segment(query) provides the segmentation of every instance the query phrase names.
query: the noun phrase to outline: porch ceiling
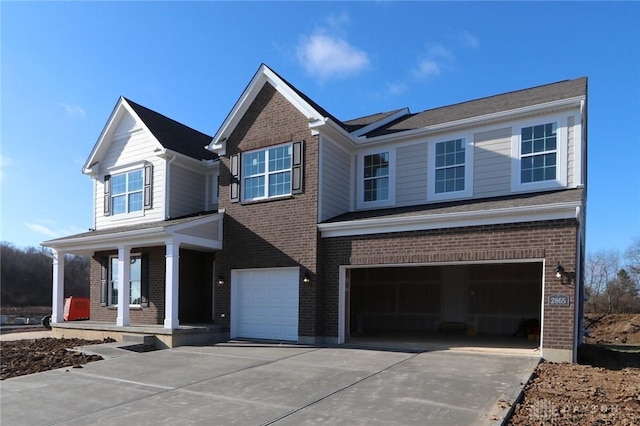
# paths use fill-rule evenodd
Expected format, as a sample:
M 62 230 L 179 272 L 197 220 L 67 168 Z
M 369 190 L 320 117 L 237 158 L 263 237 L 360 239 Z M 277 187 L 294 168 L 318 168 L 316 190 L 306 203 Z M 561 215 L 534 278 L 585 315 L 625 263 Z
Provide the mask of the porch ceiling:
M 143 247 L 171 244 L 180 244 L 180 246 L 199 250 L 209 251 L 220 250 L 222 246 L 222 237 L 223 213 L 208 213 L 175 219 L 92 231 L 43 242 L 41 245 L 60 252 L 82 255 L 90 255 L 97 251 L 116 249 L 120 246 Z

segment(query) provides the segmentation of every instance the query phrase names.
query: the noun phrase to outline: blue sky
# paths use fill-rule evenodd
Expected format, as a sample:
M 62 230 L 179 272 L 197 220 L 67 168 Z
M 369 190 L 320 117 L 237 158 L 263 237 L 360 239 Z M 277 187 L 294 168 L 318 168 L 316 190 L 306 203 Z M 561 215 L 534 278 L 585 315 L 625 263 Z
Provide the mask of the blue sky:
M 79 173 L 120 95 L 213 136 L 261 63 L 269 66 L 341 120 L 408 106 L 412 112 L 581 76 L 589 76 L 587 252 L 626 248 L 640 231 L 640 2 L 590 2 L 544 3 L 506 2 L 81 2 L 6 2 L 1 2 L 1 40 L 0 239 L 20 247 L 37 246 L 41 241 L 85 231 L 93 226 L 91 179 Z

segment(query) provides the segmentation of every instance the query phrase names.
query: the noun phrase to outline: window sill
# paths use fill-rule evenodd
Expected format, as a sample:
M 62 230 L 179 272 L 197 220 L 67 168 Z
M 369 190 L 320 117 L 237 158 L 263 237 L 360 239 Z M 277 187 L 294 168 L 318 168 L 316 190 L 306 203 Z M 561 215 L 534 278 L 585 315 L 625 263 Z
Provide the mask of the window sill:
M 254 200 L 249 200 L 241 201 L 240 204 L 243 205 L 249 205 L 265 203 L 279 201 L 293 199 L 296 197 L 293 195 L 285 195 L 283 196 L 275 197 L 262 199 Z
M 143 310 L 143 308 L 149 306 L 145 304 L 146 305 L 129 305 L 129 310 L 135 310 L 133 311 L 139 310 L 139 311 Z M 103 304 L 100 306 L 105 307 L 107 307 L 107 309 L 112 310 L 116 310 L 118 309 L 117 305 L 110 305 L 108 306 Z

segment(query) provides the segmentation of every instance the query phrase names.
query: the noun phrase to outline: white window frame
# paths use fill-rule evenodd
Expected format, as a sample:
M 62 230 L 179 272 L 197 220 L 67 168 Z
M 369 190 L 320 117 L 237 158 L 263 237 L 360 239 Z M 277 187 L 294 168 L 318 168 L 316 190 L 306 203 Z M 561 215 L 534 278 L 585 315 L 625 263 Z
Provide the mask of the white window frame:
M 113 288 L 117 289 L 118 283 L 113 281 L 113 269 L 114 261 L 117 266 L 118 257 L 117 255 L 113 255 L 109 257 L 108 263 L 107 280 L 108 285 L 107 294 L 107 306 L 117 306 L 117 300 L 113 300 Z M 142 253 L 130 253 L 130 259 L 137 258 L 140 263 L 140 267 L 142 268 Z M 131 303 L 128 305 L 131 307 L 140 307 L 148 305 L 148 301 L 144 303 L 133 304 Z M 140 285 L 140 292 L 142 298 L 142 270 L 141 268 Z M 131 300 L 132 294 L 130 289 L 129 296 Z M 130 287 L 131 285 L 132 279 L 129 283 Z M 147 297 L 148 300 L 148 294 Z
M 474 172 L 473 168 L 474 150 L 474 142 L 471 134 L 452 134 L 428 141 L 428 152 L 427 167 L 428 171 L 427 184 L 427 199 L 430 201 L 448 200 L 473 197 L 473 178 Z M 454 191 L 450 192 L 436 193 L 435 185 L 436 181 L 436 144 L 446 142 L 461 139 L 465 141 L 465 160 L 464 165 L 465 169 L 464 190 Z
M 370 149 L 359 153 L 356 161 L 357 167 L 357 179 L 358 185 L 357 204 L 357 208 L 362 209 L 393 205 L 395 201 L 396 164 L 396 149 L 391 147 L 379 147 L 381 148 Z M 364 201 L 364 184 L 365 180 L 364 173 L 364 160 L 365 156 L 379 154 L 387 152 L 389 156 L 389 167 L 388 182 L 389 186 L 388 197 L 386 200 Z
M 276 145 L 254 150 L 244 152 L 241 156 L 239 166 L 241 183 L 240 187 L 241 193 L 240 199 L 247 202 L 288 197 L 292 195 L 293 163 L 293 143 L 286 143 L 284 144 Z M 264 191 L 263 196 L 252 198 L 245 198 L 245 191 L 247 187 L 245 179 L 249 177 L 244 173 L 245 171 L 244 162 L 248 155 L 257 153 L 260 152 L 265 152 L 265 172 L 255 175 L 251 175 L 251 177 L 260 176 L 260 175 L 264 176 Z M 268 169 L 269 161 L 269 150 L 280 148 L 282 147 L 289 147 L 291 151 L 291 159 L 289 168 L 272 172 Z M 269 176 L 272 174 L 278 174 L 288 171 L 290 176 L 289 183 L 289 190 L 287 193 L 270 196 L 268 195 L 269 187 Z
M 573 115 L 572 113 L 539 116 L 519 121 L 512 125 L 511 150 L 511 192 L 525 192 L 541 190 L 566 188 L 568 180 L 568 138 L 567 117 Z M 521 180 L 521 134 L 523 128 L 552 123 L 556 122 L 556 179 L 550 180 L 522 183 Z
M 142 209 L 138 211 L 119 213 L 113 213 L 113 190 L 112 181 L 108 184 L 110 185 L 109 200 L 110 205 L 109 208 L 111 220 L 115 220 L 126 219 L 144 216 L 145 212 L 144 199 L 144 187 L 145 165 L 148 163 L 142 162 L 132 164 L 125 166 L 113 168 L 114 167 L 108 169 L 111 181 L 116 176 L 130 173 L 136 171 L 141 171 L 143 179 L 143 186 L 141 190 L 143 199 L 142 202 Z M 128 196 L 127 198 L 127 207 L 128 205 Z

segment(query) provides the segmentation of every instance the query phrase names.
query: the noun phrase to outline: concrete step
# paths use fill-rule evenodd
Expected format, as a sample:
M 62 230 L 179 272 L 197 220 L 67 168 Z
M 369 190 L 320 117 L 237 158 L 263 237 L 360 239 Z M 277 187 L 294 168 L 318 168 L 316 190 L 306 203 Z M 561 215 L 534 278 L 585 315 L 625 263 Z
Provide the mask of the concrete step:
M 123 337 L 123 343 L 131 346 L 135 346 L 141 351 L 147 351 L 152 350 L 156 348 L 156 339 L 155 335 L 139 334 L 128 334 L 124 333 L 122 337 Z

